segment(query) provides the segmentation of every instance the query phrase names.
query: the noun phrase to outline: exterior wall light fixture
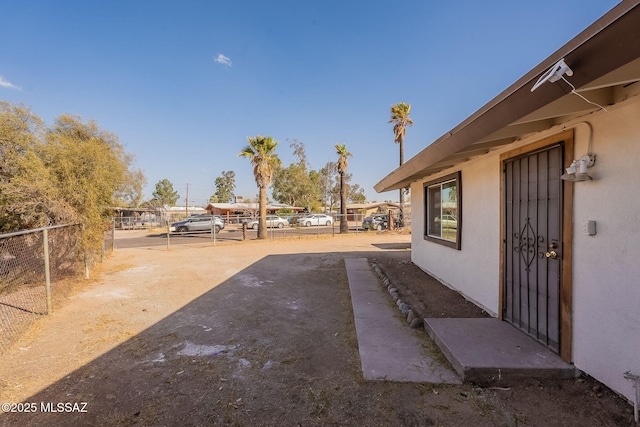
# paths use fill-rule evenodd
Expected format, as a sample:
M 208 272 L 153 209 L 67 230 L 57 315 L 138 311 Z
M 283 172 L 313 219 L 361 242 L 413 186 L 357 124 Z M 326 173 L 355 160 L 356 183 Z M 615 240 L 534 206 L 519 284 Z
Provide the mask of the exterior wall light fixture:
M 592 167 L 595 163 L 596 155 L 592 153 L 588 153 L 583 156 L 579 159 L 573 160 L 570 166 L 566 169 L 566 173 L 561 176 L 562 180 L 574 182 L 590 181 L 594 179 L 587 174 L 587 168 Z

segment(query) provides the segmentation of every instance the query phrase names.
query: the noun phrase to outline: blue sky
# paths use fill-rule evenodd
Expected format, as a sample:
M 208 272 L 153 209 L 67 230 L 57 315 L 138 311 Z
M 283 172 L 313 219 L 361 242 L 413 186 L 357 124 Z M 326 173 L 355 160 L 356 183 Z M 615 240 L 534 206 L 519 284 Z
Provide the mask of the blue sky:
M 204 204 L 215 191 L 214 179 L 230 169 L 236 173 L 237 195 L 254 198 L 257 191 L 248 159 L 236 157 L 252 135 L 267 135 L 280 141 L 277 151 L 286 166 L 293 161 L 290 141 L 303 141 L 313 170 L 337 159 L 334 146 L 344 143 L 353 155 L 348 164 L 354 182 L 363 186 L 369 201 L 397 200 L 397 191 L 377 194 L 372 186 L 398 166 L 398 146 L 393 141 L 392 125 L 388 123 L 390 105 L 400 102 L 411 103 L 414 126 L 406 131 L 405 160 L 411 157 L 466 118 L 617 4 L 618 0 L 458 1 L 287 0 L 259 1 L 141 1 L 123 0 L 37 1 L 4 1 L 0 8 L 0 99 L 27 105 L 48 123 L 61 113 L 69 113 L 97 121 L 102 128 L 116 134 L 147 175 L 146 198 L 150 198 L 157 182 L 167 177 L 184 199 L 188 182 L 190 204 Z

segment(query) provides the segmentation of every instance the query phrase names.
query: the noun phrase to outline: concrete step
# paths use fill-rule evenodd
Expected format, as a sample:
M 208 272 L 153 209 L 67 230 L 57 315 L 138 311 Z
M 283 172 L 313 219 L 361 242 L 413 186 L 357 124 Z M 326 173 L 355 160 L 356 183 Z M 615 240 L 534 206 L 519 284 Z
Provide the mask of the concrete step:
M 558 355 L 513 326 L 497 318 L 425 318 L 424 323 L 425 329 L 441 350 L 463 381 L 481 384 L 495 383 L 524 378 L 572 378 L 577 374 L 573 365 L 564 362 Z

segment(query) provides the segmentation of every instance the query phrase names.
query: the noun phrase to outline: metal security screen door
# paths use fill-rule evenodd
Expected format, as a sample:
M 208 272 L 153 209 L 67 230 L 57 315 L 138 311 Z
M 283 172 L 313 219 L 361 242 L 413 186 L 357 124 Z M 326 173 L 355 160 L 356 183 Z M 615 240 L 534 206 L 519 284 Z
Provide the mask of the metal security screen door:
M 562 182 L 560 178 L 563 170 L 563 146 L 557 145 L 542 150 L 504 161 L 504 228 L 504 273 L 503 318 L 556 352 L 560 349 L 560 310 L 562 234 Z

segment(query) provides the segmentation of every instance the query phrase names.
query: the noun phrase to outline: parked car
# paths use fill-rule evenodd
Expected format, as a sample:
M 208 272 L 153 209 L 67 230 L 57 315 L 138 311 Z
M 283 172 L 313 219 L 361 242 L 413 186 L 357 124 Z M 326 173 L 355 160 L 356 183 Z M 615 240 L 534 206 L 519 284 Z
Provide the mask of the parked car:
M 177 232 L 181 233 L 203 231 L 211 231 L 212 227 L 212 220 L 215 228 L 215 234 L 225 227 L 224 221 L 219 216 L 209 216 L 199 215 L 190 217 L 182 221 L 177 222 L 170 224 L 170 232 Z
M 388 216 L 384 214 L 374 214 L 370 216 L 365 218 L 364 219 L 362 225 L 363 229 L 367 230 L 371 229 L 380 230 L 388 228 Z
M 438 216 L 433 220 L 437 223 L 441 223 L 441 227 L 444 228 L 448 228 L 457 229 L 457 218 L 451 215 L 445 214 L 443 214 L 441 220 Z
M 328 226 L 332 225 L 334 221 L 332 217 L 328 215 L 324 214 L 311 214 L 298 219 L 298 225 L 303 226 L 309 227 L 313 225 L 317 226 L 324 225 Z
M 278 216 L 272 215 L 268 215 L 266 218 L 266 224 L 268 228 L 273 227 L 282 228 L 289 225 L 289 222 L 285 219 Z M 251 228 L 257 230 L 259 221 L 257 219 L 255 220 L 247 221 L 246 224 L 247 228 Z

